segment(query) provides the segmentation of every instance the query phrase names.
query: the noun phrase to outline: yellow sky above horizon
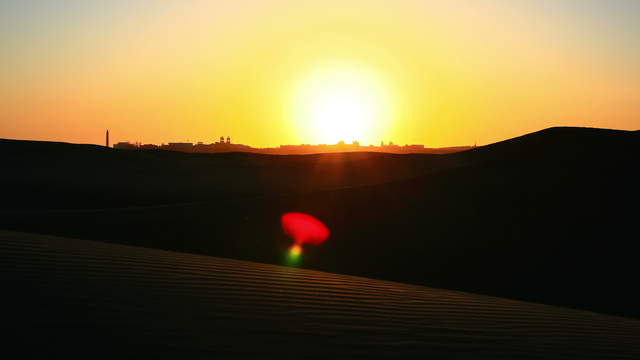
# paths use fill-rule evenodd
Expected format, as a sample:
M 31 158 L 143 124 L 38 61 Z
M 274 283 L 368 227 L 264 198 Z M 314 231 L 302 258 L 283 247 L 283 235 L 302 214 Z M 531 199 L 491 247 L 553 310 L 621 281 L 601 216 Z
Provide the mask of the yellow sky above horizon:
M 0 51 L 5 55 L 0 73 L 0 137 L 103 144 L 105 128 L 110 130 L 112 140 L 157 143 L 173 141 L 211 142 L 228 134 L 237 142 L 259 147 L 283 144 L 316 143 L 357 140 L 364 144 L 392 141 L 399 144 L 424 144 L 430 147 L 489 143 L 551 126 L 587 126 L 626 129 L 640 129 L 640 52 L 634 39 L 639 31 L 626 25 L 628 9 L 612 9 L 594 0 L 585 2 L 563 1 L 564 9 L 547 1 L 543 7 L 532 1 L 419 1 L 345 0 L 309 1 L 275 0 L 139 2 L 120 0 L 108 5 L 90 1 L 16 3 L 3 5 L 12 18 L 1 27 Z

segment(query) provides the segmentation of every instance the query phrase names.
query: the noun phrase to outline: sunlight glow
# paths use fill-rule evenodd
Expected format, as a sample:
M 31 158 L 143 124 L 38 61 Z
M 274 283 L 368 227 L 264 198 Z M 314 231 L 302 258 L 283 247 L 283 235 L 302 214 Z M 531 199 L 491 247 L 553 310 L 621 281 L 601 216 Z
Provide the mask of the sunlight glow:
M 318 143 L 332 144 L 341 141 L 349 142 L 360 141 L 376 142 L 384 135 L 390 115 L 390 100 L 383 87 L 373 74 L 362 69 L 349 67 L 335 67 L 314 72 L 303 80 L 295 91 L 294 100 L 294 119 L 301 134 L 306 138 L 312 138 Z
M 438 147 L 492 143 L 552 126 L 585 126 L 635 130 L 640 128 L 640 63 L 638 16 L 640 1 L 568 0 L 561 1 L 329 0 L 106 1 L 94 0 L 39 1 L 0 0 L 0 137 L 5 138 L 104 144 L 104 130 L 111 129 L 111 142 L 136 141 L 156 144 L 186 140 L 208 144 L 224 136 L 253 147 L 359 141 L 363 145 L 386 143 L 415 144 Z

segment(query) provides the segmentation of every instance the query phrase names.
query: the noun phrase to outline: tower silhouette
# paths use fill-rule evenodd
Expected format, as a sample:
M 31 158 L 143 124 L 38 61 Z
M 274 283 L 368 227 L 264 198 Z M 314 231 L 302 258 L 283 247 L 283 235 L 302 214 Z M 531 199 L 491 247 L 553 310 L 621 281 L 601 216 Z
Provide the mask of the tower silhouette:
M 109 147 L 109 131 L 107 128 L 106 133 L 106 147 Z

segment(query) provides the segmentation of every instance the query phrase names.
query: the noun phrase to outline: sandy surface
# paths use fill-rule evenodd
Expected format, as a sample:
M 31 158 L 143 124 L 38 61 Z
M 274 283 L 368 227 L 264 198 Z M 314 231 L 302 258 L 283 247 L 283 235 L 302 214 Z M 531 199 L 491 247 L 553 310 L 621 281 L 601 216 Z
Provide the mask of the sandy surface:
M 23 357 L 33 355 L 56 357 L 64 355 L 93 357 L 194 358 L 360 358 L 529 359 L 640 359 L 640 321 L 574 310 L 398 283 L 241 261 L 73 239 L 0 231 L 0 265 L 5 329 L 10 329 L 9 346 L 15 346 Z

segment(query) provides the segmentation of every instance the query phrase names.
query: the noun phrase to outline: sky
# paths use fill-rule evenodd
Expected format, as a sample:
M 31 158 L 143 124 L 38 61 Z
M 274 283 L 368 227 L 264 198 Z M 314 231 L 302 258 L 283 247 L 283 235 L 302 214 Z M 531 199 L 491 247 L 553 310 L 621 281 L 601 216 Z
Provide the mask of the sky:
M 319 0 L 163 0 L 3 0 L 0 4 L 0 138 L 43 140 L 104 144 L 104 131 L 109 128 L 112 141 L 137 141 L 156 144 L 179 141 L 212 143 L 221 136 L 230 136 L 234 142 L 260 147 L 294 144 L 334 143 L 340 140 L 372 144 L 391 141 L 397 144 L 422 144 L 433 147 L 490 143 L 552 126 L 582 126 L 640 130 L 640 1 L 630 0 Z

